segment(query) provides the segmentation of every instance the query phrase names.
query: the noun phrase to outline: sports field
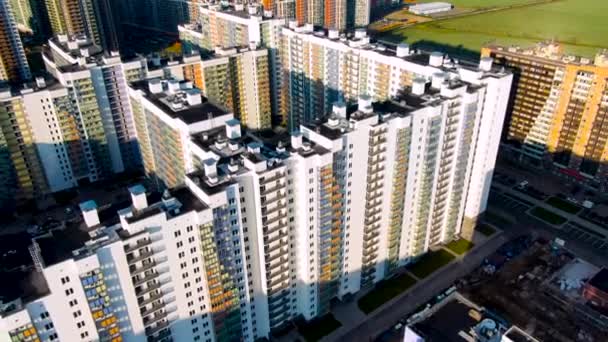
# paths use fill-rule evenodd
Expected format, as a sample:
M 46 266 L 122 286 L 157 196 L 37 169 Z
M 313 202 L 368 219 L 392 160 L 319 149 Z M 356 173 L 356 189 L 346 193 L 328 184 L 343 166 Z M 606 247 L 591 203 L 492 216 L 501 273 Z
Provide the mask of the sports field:
M 555 39 L 563 43 L 567 52 L 583 55 L 592 56 L 601 48 L 608 48 L 608 25 L 605 24 L 608 11 L 608 0 L 556 0 L 549 3 L 536 4 L 510 9 L 497 10 L 450 19 L 436 20 L 382 33 L 377 39 L 395 42 L 405 41 L 411 44 L 417 43 L 422 46 L 444 45 L 448 48 L 478 53 L 481 46 L 487 43 L 531 45 L 542 40 Z M 534 2 L 529 0 L 452 0 L 456 6 L 473 7 L 479 6 L 488 7 L 518 5 Z

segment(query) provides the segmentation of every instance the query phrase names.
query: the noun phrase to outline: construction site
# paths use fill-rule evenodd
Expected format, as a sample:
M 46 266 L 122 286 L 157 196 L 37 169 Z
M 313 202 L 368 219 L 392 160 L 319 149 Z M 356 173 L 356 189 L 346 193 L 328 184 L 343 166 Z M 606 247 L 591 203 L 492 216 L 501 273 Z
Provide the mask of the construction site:
M 594 302 L 587 299 L 583 294 L 592 277 L 600 272 L 600 268 L 583 261 L 558 244 L 529 236 L 522 236 L 501 247 L 494 255 L 490 256 L 480 268 L 459 282 L 457 287 L 464 296 L 491 311 L 497 313 L 511 324 L 520 327 L 528 333 L 541 341 L 586 342 L 596 342 L 605 341 L 608 330 L 608 317 L 601 307 L 593 306 Z

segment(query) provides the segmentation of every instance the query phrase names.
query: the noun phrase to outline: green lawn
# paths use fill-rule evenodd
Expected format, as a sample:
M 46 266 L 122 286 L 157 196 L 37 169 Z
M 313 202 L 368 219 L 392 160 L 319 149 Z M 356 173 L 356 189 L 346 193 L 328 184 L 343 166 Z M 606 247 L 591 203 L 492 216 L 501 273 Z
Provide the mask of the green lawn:
M 342 325 L 332 314 L 326 314 L 326 315 L 308 322 L 296 323 L 298 330 L 299 334 L 303 336 L 307 342 L 313 342 L 318 341 L 325 336 L 337 329 Z
M 445 246 L 446 248 L 459 255 L 461 255 L 465 253 L 474 247 L 474 243 L 465 239 L 460 238 L 462 239 L 452 241 Z
M 534 216 L 546 222 L 551 224 L 560 225 L 566 222 L 568 220 L 567 219 L 563 217 L 545 209 L 540 207 L 535 207 L 530 213 Z
M 545 202 L 547 203 L 554 207 L 571 214 L 575 214 L 579 212 L 582 208 L 579 206 L 563 199 L 558 197 L 551 197 Z
M 421 279 L 426 277 L 438 269 L 447 264 L 455 258 L 453 254 L 441 249 L 436 251 L 427 253 L 420 258 L 416 263 L 409 267 L 410 272 L 411 272 L 417 277 Z
M 448 2 L 456 7 L 473 8 L 478 9 L 485 8 L 502 7 L 514 5 L 518 5 L 537 2 L 539 0 L 452 0 Z M 416 2 L 422 3 L 425 2 L 435 2 L 438 0 L 420 0 Z
M 362 311 L 367 314 L 375 310 L 383 304 L 406 290 L 416 283 L 416 280 L 407 274 L 403 274 L 378 283 L 375 288 L 358 300 L 358 305 L 361 310 Z
M 478 224 L 476 227 L 476 231 L 480 232 L 481 233 L 485 236 L 489 236 L 493 235 L 496 231 L 493 227 L 487 224 L 485 224 L 481 223 L 483 224 Z
M 594 55 L 599 49 L 608 47 L 608 25 L 605 24 L 608 11 L 608 1 L 604 0 L 563 0 L 549 3 L 472 15 L 464 17 L 422 23 L 408 28 L 398 28 L 392 31 L 384 32 L 378 39 L 396 42 L 405 41 L 428 48 L 440 48 L 454 54 L 468 55 L 479 52 L 481 45 L 492 42 L 503 45 L 516 44 L 529 46 L 541 40 L 556 39 L 563 43 L 567 52 L 590 56 Z M 472 6 L 477 3 L 487 3 L 482 0 L 462 0 L 463 6 L 466 2 Z M 492 0 L 493 4 L 499 0 Z

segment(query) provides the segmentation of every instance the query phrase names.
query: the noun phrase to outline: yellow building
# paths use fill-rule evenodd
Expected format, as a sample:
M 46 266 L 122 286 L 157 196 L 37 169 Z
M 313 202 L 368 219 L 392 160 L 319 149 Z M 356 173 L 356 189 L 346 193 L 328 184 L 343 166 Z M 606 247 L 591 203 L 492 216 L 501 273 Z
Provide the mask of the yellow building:
M 25 53 L 18 30 L 11 3 L 3 0 L 0 4 L 0 81 L 19 82 L 27 80 L 31 77 L 30 72 Z
M 521 160 L 540 166 L 551 166 L 560 174 L 596 187 L 605 187 L 608 173 L 608 70 L 608 54 L 599 53 L 594 60 L 588 58 L 564 55 L 558 43 L 539 43 L 532 48 L 489 46 L 482 49 L 482 56 L 492 56 L 497 64 L 513 69 L 515 75 L 506 125 L 503 132 L 506 147 L 516 152 Z
M 0 93 L 0 208 L 10 208 L 15 204 L 23 203 L 24 201 L 31 200 L 44 193 L 47 187 L 45 177 L 41 167 L 30 123 L 25 112 L 22 97 L 12 95 L 9 90 L 5 90 Z
M 206 97 L 225 106 L 233 111 L 242 124 L 248 128 L 257 130 L 270 129 L 272 125 L 271 118 L 271 104 L 268 50 L 264 49 L 228 49 L 226 50 L 217 50 L 218 54 L 213 58 L 203 61 L 202 84 L 201 90 Z

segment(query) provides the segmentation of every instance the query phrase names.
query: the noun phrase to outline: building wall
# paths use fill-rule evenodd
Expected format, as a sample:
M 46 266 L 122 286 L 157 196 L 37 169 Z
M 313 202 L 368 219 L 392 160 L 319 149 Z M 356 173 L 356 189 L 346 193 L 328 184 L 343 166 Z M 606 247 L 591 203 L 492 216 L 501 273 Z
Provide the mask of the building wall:
M 31 79 L 31 75 L 21 40 L 18 30 L 17 24 L 11 2 L 3 1 L 0 5 L 0 81 L 21 82 Z
M 562 174 L 561 170 L 575 175 L 572 179 L 600 188 L 606 184 L 605 150 L 608 145 L 607 140 L 600 132 L 604 129 L 606 106 L 606 80 L 608 76 L 608 69 L 603 61 L 604 56 L 599 54 L 594 61 L 583 58 L 569 58 L 556 51 L 551 51 L 552 46 L 542 46 L 528 52 L 515 48 L 489 47 L 482 49 L 482 55 L 494 57 L 495 61 L 513 69 L 515 73 L 509 108 L 505 125 L 504 141 L 518 152 L 520 161 L 540 167 L 550 167 Z

